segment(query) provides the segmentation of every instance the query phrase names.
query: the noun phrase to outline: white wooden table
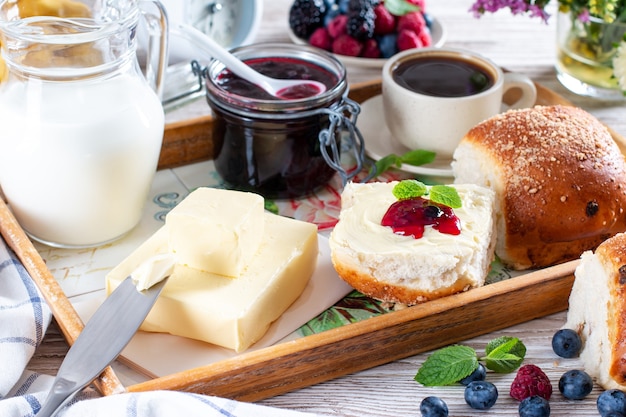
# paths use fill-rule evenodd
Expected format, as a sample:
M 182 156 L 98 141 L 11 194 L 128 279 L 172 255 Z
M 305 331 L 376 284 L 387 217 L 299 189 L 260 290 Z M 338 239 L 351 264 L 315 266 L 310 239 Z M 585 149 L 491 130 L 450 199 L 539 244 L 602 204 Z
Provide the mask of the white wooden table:
M 438 395 L 447 401 L 451 416 L 506 415 L 517 415 L 517 402 L 507 395 L 514 374 L 500 375 L 488 374 L 488 379 L 496 384 L 500 393 L 499 400 L 491 410 L 478 412 L 464 404 L 462 387 L 424 388 L 413 380 L 418 368 L 429 354 L 425 353 L 262 401 L 265 405 L 343 417 L 385 416 L 419 416 L 419 402 L 427 395 Z M 514 17 L 505 12 L 476 19 L 470 13 L 471 0 L 432 0 L 427 3 L 428 10 L 441 21 L 446 29 L 448 46 L 471 49 L 485 55 L 506 69 L 524 73 L 593 114 L 621 135 L 626 137 L 626 106 L 598 102 L 571 94 L 557 82 L 553 65 L 556 59 L 555 46 L 555 18 L 547 25 L 538 20 L 520 16 Z M 535 363 L 544 369 L 553 383 L 552 416 L 597 415 L 595 400 L 600 390 L 597 386 L 590 396 L 582 401 L 565 401 L 558 391 L 558 379 L 566 370 L 580 366 L 577 360 L 560 360 L 552 353 L 550 342 L 552 335 L 565 321 L 565 311 L 464 342 L 482 353 L 487 341 L 502 335 L 518 336 L 528 347 L 526 363 Z M 265 0 L 263 22 L 257 37 L 257 42 L 272 41 L 289 42 L 287 14 L 292 0 Z M 54 374 L 67 348 L 54 326 L 28 368 Z M 380 79 L 380 69 L 363 68 L 348 66 L 348 76 L 351 83 Z M 117 366 L 116 371 L 121 378 L 133 378 L 123 367 Z M 173 117 L 184 117 L 184 113 L 177 112 Z

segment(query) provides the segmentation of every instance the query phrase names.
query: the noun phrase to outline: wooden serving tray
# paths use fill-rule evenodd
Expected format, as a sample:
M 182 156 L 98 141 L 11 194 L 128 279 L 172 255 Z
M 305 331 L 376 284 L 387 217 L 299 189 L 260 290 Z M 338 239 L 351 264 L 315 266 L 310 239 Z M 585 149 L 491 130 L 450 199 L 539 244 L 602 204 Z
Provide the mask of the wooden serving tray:
M 123 391 L 176 390 L 220 396 L 245 401 L 257 401 L 464 340 L 567 309 L 569 296 L 574 279 L 573 274 L 579 260 L 566 263 L 437 300 L 379 316 L 314 335 L 243 354 L 230 359 L 130 386 L 123 387 L 110 367 L 95 383 L 105 396 Z M 18 255 L 46 299 L 68 343 L 72 344 L 82 328 L 82 322 L 45 264 L 0 198 L 0 231 L 7 242 Z M 159 167 L 163 169 L 212 158 L 211 118 L 209 116 L 167 126 Z M 350 98 L 360 103 L 380 93 L 380 81 L 351 86 Z M 568 101 L 538 84 L 538 104 L 547 105 L 555 104 L 572 105 Z M 626 147 L 624 138 L 612 132 L 623 153 Z

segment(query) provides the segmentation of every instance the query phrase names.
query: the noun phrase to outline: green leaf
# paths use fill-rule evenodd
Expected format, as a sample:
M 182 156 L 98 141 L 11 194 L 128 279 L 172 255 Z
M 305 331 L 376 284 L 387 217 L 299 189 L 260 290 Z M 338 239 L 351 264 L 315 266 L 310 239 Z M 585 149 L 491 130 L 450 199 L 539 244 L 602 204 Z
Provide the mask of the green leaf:
M 427 193 L 427 189 L 426 185 L 419 181 L 415 180 L 403 180 L 394 186 L 392 191 L 393 195 L 399 200 L 404 200 L 408 199 L 422 196 Z
M 375 164 L 376 174 L 377 176 L 382 174 L 391 168 L 400 168 L 403 163 L 410 165 L 417 166 L 423 165 L 431 162 L 435 159 L 436 153 L 431 151 L 421 150 L 412 150 L 414 151 L 409 151 L 400 156 L 394 154 L 390 154 L 378 160 Z M 369 170 L 372 175 L 374 167 Z
M 473 348 L 460 345 L 454 345 L 437 350 L 426 359 L 418 371 L 414 379 L 418 382 L 425 386 L 442 386 L 454 384 L 472 373 L 478 366 L 478 359 L 476 353 Z
M 410 12 L 419 11 L 420 7 L 409 2 L 405 0 L 385 0 L 384 5 L 390 13 L 396 16 L 402 16 Z
M 485 347 L 485 366 L 492 371 L 500 373 L 508 373 L 513 371 L 519 367 L 523 361 L 526 353 L 526 346 L 517 338 L 504 336 L 493 340 Z
M 402 162 L 409 165 L 418 166 L 433 162 L 436 156 L 435 152 L 424 150 L 419 149 L 407 152 L 400 157 Z
M 430 200 L 437 203 L 443 204 L 449 207 L 454 208 L 459 208 L 462 206 L 462 202 L 457 190 L 453 187 L 445 185 L 433 185 L 430 190 Z
M 380 159 L 375 163 L 376 175 L 380 175 L 388 170 L 393 167 L 399 168 L 402 163 L 401 157 L 394 154 L 390 154 Z

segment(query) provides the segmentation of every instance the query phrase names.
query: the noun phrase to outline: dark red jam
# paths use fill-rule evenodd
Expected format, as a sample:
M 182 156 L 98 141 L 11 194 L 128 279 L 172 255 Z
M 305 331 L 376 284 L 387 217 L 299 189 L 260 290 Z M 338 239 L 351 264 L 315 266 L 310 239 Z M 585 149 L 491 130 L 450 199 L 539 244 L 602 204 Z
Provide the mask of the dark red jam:
M 322 156 L 320 143 L 318 138 L 321 127 L 329 124 L 328 115 L 314 115 L 303 118 L 283 120 L 278 117 L 274 120 L 246 118 L 230 113 L 224 109 L 214 108 L 216 116 L 213 123 L 214 161 L 216 169 L 229 188 L 257 192 L 268 198 L 292 198 L 307 195 L 330 180 L 335 173 Z M 338 130 L 334 135 L 338 143 L 341 134 Z
M 396 201 L 392 204 L 382 218 L 381 225 L 391 227 L 394 233 L 406 236 L 412 236 L 417 239 L 422 237 L 426 226 L 430 226 L 442 233 L 453 235 L 459 235 L 461 231 L 461 222 L 450 207 L 432 202 L 432 201 L 420 197 Z
M 292 98 L 303 96 L 302 100 L 285 100 L 270 95 L 260 88 L 222 68 L 210 76 L 210 80 L 207 84 L 207 98 L 213 112 L 213 155 L 216 169 L 228 188 L 257 192 L 268 198 L 292 198 L 307 195 L 326 183 L 335 175 L 336 171 L 324 158 L 319 139 L 320 132 L 330 126 L 330 117 L 327 110 L 341 106 L 347 86 L 341 64 L 333 65 L 334 57 L 316 56 L 310 61 L 294 56 L 281 56 L 289 47 L 279 47 L 278 52 L 268 51 L 267 56 L 242 58 L 246 63 L 259 72 L 268 76 L 281 79 L 297 79 L 318 81 L 326 86 L 326 92 L 320 95 L 314 84 L 308 84 L 316 90 L 307 89 L 285 92 Z M 341 149 L 341 127 L 337 126 L 331 138 L 337 148 Z M 324 152 L 332 154 L 330 146 Z
M 322 67 L 308 61 L 287 57 L 265 57 L 245 60 L 244 62 L 261 74 L 278 79 L 305 80 L 311 80 L 320 82 L 330 89 L 337 84 L 338 80 L 336 76 Z M 280 98 L 268 93 L 257 85 L 253 84 L 226 70 L 219 75 L 216 84 L 224 90 L 237 95 L 254 99 L 262 100 L 298 99 L 311 97 L 320 93 L 319 89 L 313 84 L 305 84 L 301 87 L 278 91 Z

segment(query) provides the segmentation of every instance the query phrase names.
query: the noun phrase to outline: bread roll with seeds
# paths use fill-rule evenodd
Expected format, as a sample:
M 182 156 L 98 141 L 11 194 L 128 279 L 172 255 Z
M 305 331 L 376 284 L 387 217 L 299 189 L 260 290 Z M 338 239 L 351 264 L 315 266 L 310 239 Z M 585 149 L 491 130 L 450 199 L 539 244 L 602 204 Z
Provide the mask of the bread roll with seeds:
M 496 194 L 497 232 L 496 253 L 505 264 L 519 270 L 544 267 L 577 258 L 586 250 L 592 249 L 609 237 L 626 229 L 626 170 L 624 158 L 609 132 L 596 118 L 579 108 L 557 105 L 509 111 L 491 118 L 472 128 L 461 141 L 454 154 L 452 166 L 456 183 L 473 183 L 493 188 Z

